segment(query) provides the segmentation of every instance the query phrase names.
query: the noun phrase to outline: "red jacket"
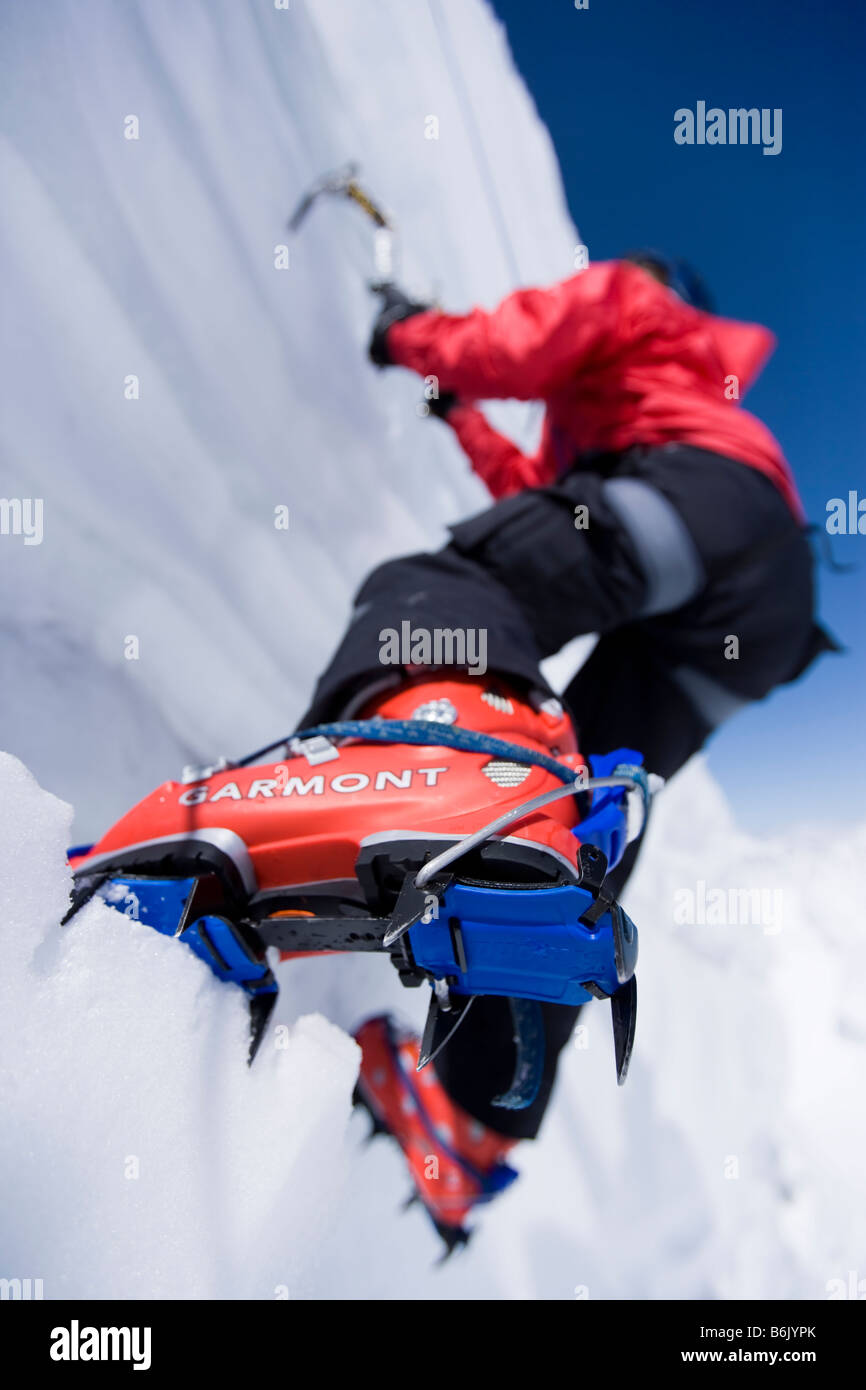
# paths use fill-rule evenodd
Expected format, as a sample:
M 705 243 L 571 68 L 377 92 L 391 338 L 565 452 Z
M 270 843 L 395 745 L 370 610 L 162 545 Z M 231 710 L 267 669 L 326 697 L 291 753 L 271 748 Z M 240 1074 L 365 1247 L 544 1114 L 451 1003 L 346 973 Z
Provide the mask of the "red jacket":
M 388 352 L 393 362 L 438 379 L 439 391 L 457 393 L 461 402 L 447 416 L 475 470 L 497 499 L 527 488 L 551 483 L 586 453 L 620 451 L 630 446 L 684 442 L 740 460 L 764 472 L 778 487 L 799 519 L 803 513 L 791 471 L 773 434 L 732 397 L 732 375 L 741 398 L 776 344 L 773 335 L 762 326 L 720 318 L 689 306 L 642 269 L 626 261 L 600 262 L 549 289 L 524 289 L 511 294 L 492 312 L 476 309 L 462 317 L 430 310 L 394 324 L 388 331 Z M 491 398 L 543 399 L 547 407 L 540 449 L 529 457 L 489 425 L 481 412 L 464 402 Z

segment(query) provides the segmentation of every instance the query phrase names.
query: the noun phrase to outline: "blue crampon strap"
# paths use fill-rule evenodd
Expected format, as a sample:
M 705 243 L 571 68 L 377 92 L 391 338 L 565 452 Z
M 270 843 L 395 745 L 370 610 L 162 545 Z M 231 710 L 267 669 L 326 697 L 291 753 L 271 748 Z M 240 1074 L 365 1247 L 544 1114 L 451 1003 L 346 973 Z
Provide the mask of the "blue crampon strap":
M 493 1106 L 511 1110 L 523 1110 L 529 1108 L 537 1097 L 543 1079 L 546 1049 L 543 1016 L 540 1003 L 536 1000 L 510 996 L 508 1000 L 513 1021 L 516 1058 L 513 1081 L 507 1092 L 494 1098 L 491 1102 Z
M 337 738 L 356 738 L 374 742 L 445 746 L 475 753 L 482 753 L 520 763 L 541 767 L 565 783 L 573 782 L 578 775 L 576 771 L 548 756 L 519 745 L 484 734 L 430 721 L 418 720 L 391 720 L 375 717 L 368 720 L 347 720 L 320 724 L 292 735 L 294 739 L 303 740 L 314 737 Z

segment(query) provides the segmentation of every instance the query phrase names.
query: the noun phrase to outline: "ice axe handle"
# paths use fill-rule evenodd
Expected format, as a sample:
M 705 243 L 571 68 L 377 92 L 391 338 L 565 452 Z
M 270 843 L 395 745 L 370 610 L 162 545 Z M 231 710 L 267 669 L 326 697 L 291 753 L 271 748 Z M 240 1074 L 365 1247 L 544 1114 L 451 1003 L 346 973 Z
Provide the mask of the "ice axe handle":
M 348 198 L 352 200 L 369 216 L 376 226 L 382 229 L 390 229 L 390 223 L 385 215 L 372 199 L 353 179 L 349 179 L 344 186 L 343 190 Z
M 394 247 L 393 233 L 389 225 L 385 224 L 376 225 L 374 233 L 374 263 L 378 277 L 384 283 L 391 283 L 393 275 Z

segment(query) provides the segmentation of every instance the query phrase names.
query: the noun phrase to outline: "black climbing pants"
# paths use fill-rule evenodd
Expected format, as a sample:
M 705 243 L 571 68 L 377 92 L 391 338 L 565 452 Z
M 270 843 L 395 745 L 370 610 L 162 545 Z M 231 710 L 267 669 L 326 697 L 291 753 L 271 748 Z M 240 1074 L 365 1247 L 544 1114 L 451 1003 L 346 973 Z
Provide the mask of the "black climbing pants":
M 820 651 L 833 645 L 813 620 L 812 556 L 804 532 L 773 484 L 752 467 L 690 446 L 669 445 L 584 460 L 554 486 L 525 491 L 452 528 L 452 541 L 438 553 L 412 555 L 386 563 L 370 574 L 357 595 L 355 614 L 332 662 L 320 679 L 302 728 L 343 713 L 356 692 L 382 679 L 379 632 L 409 619 L 413 628 L 485 629 L 488 669 L 523 689 L 547 690 L 538 664 L 580 634 L 599 633 L 598 643 L 563 695 L 585 754 L 627 746 L 642 751 L 647 769 L 669 778 L 700 748 L 713 730 L 737 709 L 800 675 Z M 510 1009 L 505 999 L 480 998 L 436 1063 L 437 1071 L 455 1102 L 492 1128 L 515 1137 L 535 1136 L 552 1090 L 558 1054 L 572 1032 L 577 1014 L 574 1008 L 545 1004 L 546 1060 L 542 1089 L 530 1109 L 512 1112 L 490 1107 L 490 1099 L 508 1088 L 514 1057 Z M 609 879 L 621 891 L 638 851 L 632 845 Z

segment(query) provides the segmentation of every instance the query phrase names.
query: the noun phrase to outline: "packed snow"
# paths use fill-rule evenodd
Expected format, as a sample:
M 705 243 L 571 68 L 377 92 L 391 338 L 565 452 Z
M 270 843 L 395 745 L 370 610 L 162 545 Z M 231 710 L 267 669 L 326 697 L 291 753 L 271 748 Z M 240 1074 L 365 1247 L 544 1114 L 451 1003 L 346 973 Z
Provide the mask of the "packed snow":
M 386 1007 L 417 1023 L 425 1005 L 379 958 L 305 960 L 281 966 L 279 1012 L 253 1069 L 245 1067 L 246 1004 L 181 946 L 100 903 L 61 929 L 69 888 L 65 845 L 95 835 L 160 780 L 219 751 L 240 753 L 290 729 L 347 616 L 353 587 L 377 559 L 440 543 L 446 524 L 486 502 L 444 427 L 418 416 L 418 381 L 367 364 L 369 231 L 353 208 L 323 204 L 292 241 L 284 219 L 311 179 L 352 157 L 398 220 L 403 278 L 455 308 L 494 302 L 517 280 L 548 282 L 570 271 L 579 235 L 568 219 L 551 143 L 512 64 L 500 26 L 482 0 L 294 0 L 287 11 L 266 0 L 54 0 L 46 7 L 8 0 L 3 8 L 0 251 L 8 276 L 3 316 L 0 496 L 44 500 L 43 542 L 0 537 L 2 679 L 0 691 L 0 935 L 0 1278 L 42 1278 L 46 1297 L 537 1299 L 819 1297 L 866 1279 L 866 1214 L 860 1201 L 864 1123 L 858 1104 L 866 1055 L 862 913 L 866 827 L 801 829 L 778 839 L 748 836 L 700 761 L 664 791 L 626 904 L 642 931 L 638 1044 L 627 1086 L 616 1088 L 607 1008 L 593 1003 L 562 1062 L 560 1088 L 539 1142 L 517 1150 L 522 1179 L 484 1213 L 471 1248 L 444 1266 L 423 1211 L 400 1211 L 409 1186 L 398 1154 L 350 1111 L 358 1050 L 348 1034 L 366 1014 Z M 537 425 L 530 411 L 502 408 L 497 417 L 523 438 Z M 289 507 L 289 530 L 274 527 L 277 507 Z
M 64 853 L 71 809 L 39 787 L 18 759 L 0 757 L 0 1053 L 0 1171 L 4 1277 L 42 1278 L 45 1296 L 299 1298 L 818 1298 L 862 1266 L 866 1222 L 861 1201 L 862 1117 L 854 1106 L 866 1057 L 863 955 L 848 908 L 862 885 L 866 827 L 834 847 L 817 832 L 788 843 L 759 842 L 743 834 L 700 763 L 683 773 L 662 800 L 628 908 L 643 927 L 638 1044 L 628 1083 L 616 1088 L 607 1007 L 594 1003 L 562 1062 L 560 1091 L 539 1141 L 518 1150 L 523 1179 L 486 1211 L 468 1253 L 437 1269 L 438 1241 L 421 1210 L 400 1211 L 410 1188 L 398 1154 L 382 1138 L 366 1146 L 366 1122 L 350 1113 L 358 1050 L 347 1033 L 371 1009 L 390 1008 L 416 1023 L 424 1001 L 401 988 L 386 960 L 361 958 L 297 961 L 278 968 L 283 990 L 274 1024 L 252 1069 L 245 1067 L 246 1008 L 239 991 L 220 985 L 192 952 L 104 904 L 92 904 L 68 927 L 58 927 L 70 888 Z M 705 903 L 705 922 L 687 922 L 689 895 Z

